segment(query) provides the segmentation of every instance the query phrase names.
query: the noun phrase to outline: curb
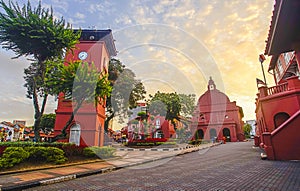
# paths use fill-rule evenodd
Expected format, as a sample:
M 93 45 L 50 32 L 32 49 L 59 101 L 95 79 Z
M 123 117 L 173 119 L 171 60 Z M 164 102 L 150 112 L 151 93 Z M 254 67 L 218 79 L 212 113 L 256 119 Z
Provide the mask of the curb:
M 29 182 L 10 186 L 2 187 L 0 187 L 0 191 L 21 191 L 21 190 L 35 187 L 39 186 L 52 184 L 74 179 L 93 175 L 98 174 L 102 174 L 114 171 L 120 169 L 139 165 L 157 161 L 189 153 L 216 146 L 221 145 L 218 143 L 206 147 L 200 148 L 198 147 L 200 146 L 188 146 L 184 148 L 180 148 L 183 152 L 178 153 L 174 155 L 161 157 L 159 158 L 155 158 L 137 162 L 129 164 L 123 164 L 125 165 L 107 167 L 102 169 L 94 170 L 91 171 L 74 174 L 67 175 L 54 178 L 36 181 Z M 140 149 L 136 149 L 138 150 L 132 150 L 135 151 L 140 151 Z M 164 151 L 173 151 L 171 150 L 161 150 Z M 141 151 L 144 151 L 148 149 L 145 149 Z M 132 151 L 131 149 L 128 151 Z
M 66 164 L 56 165 L 45 167 L 36 168 L 23 170 L 14 171 L 0 172 L 0 176 L 3 175 L 15 174 L 24 172 L 28 172 L 40 170 L 44 170 L 56 168 L 60 168 L 65 167 L 78 165 L 85 164 L 87 164 L 99 162 L 105 162 L 105 161 L 100 159 L 96 159 L 96 160 L 87 161 L 83 162 L 79 162 Z M 0 186 L 0 191 L 1 191 L 1 187 Z

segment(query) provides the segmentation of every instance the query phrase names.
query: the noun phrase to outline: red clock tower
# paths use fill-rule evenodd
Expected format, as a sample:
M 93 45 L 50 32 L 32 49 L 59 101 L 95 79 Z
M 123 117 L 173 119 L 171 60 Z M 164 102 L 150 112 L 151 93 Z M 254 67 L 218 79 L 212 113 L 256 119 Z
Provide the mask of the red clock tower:
M 91 63 L 93 62 L 100 72 L 104 71 L 108 72 L 108 64 L 111 56 L 116 56 L 116 50 L 111 30 L 82 30 L 80 39 L 74 50 L 66 55 L 66 62 L 70 61 L 81 60 L 85 62 Z M 68 138 L 63 141 L 75 143 L 76 145 L 91 146 L 103 146 L 104 134 L 105 108 L 105 104 L 95 106 L 91 104 L 86 104 L 80 108 L 74 118 L 73 122 L 67 130 L 68 134 Z M 58 104 L 56 112 L 56 116 L 55 129 L 54 127 L 55 134 L 59 134 L 69 119 L 71 115 L 73 110 L 72 105 L 72 101 L 64 98 L 63 94 L 60 94 L 58 100 Z

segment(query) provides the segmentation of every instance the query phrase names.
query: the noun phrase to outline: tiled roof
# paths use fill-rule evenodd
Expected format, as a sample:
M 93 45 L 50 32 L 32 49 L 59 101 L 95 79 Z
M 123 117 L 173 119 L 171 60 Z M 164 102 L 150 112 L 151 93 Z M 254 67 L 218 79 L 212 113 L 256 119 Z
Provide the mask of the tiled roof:
M 299 38 L 300 28 L 299 24 L 300 18 L 300 0 L 276 0 L 275 3 L 269 31 L 266 43 L 265 51 L 265 55 L 278 55 L 284 52 L 288 52 L 294 50 L 295 42 L 299 42 Z
M 9 122 L 4 121 L 0 123 L 10 127 L 15 127 L 13 126 L 15 125 L 10 122 Z
M 111 29 L 103 30 L 98 30 L 82 29 L 81 32 L 81 36 L 79 40 L 84 41 L 104 41 L 108 49 L 110 56 L 116 56 L 117 53 L 113 38 Z M 77 29 L 73 31 L 76 32 L 79 30 Z
M 274 29 L 275 23 L 277 21 L 275 21 L 277 17 L 279 8 L 279 2 L 277 2 L 281 0 L 276 0 L 274 6 L 273 12 L 271 13 L 273 13 L 271 18 L 270 27 L 268 35 L 266 42 L 266 46 L 264 55 L 265 54 L 266 56 L 268 53 L 269 47 L 270 49 L 270 45 L 272 38 L 272 37 L 274 33 Z

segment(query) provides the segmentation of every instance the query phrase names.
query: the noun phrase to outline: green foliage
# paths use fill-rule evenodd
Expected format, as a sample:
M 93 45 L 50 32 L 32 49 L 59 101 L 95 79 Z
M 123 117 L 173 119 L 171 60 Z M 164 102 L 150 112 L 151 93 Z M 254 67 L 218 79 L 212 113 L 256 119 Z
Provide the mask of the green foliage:
M 41 61 L 58 56 L 62 57 L 64 48 L 73 48 L 80 36 L 80 32 L 74 34 L 70 24 L 65 25 L 65 20 L 62 18 L 58 20 L 54 18 L 52 8 L 48 9 L 42 8 L 40 0 L 37 8 L 32 8 L 29 1 L 21 7 L 17 3 L 13 4 L 10 0 L 8 4 L 1 0 L 0 6 L 4 11 L 0 12 L 0 41 L 2 46 L 7 49 L 12 50 L 18 55 L 16 57 L 32 55 L 36 58 Z
M 50 87 L 45 82 L 45 75 L 47 68 L 46 61 L 50 60 L 61 63 L 64 53 L 74 48 L 78 41 L 81 31 L 74 33 L 70 25 L 65 23 L 64 18 L 58 19 L 54 19 L 52 8 L 48 9 L 42 8 L 40 0 L 36 8 L 31 7 L 31 5 L 29 1 L 21 7 L 16 3 L 9 1 L 8 4 L 1 0 L 0 5 L 2 9 L 0 12 L 0 44 L 4 49 L 11 50 L 16 54 L 16 58 L 23 56 L 27 56 L 33 61 L 28 68 L 24 70 L 25 86 L 27 89 L 27 97 L 33 100 L 34 111 L 35 113 L 34 131 L 36 140 L 39 141 L 39 137 L 40 121 L 46 106 L 48 95 L 53 94 Z M 38 99 L 42 97 L 42 101 Z
M 77 112 L 84 103 L 94 103 L 95 105 L 102 102 L 105 98 L 111 94 L 112 88 L 108 80 L 106 75 L 99 72 L 94 63 L 90 64 L 86 62 L 82 63 L 81 61 L 75 61 L 73 62 L 69 62 L 67 65 L 63 63 L 57 64 L 53 64 L 52 67 L 49 67 L 49 71 L 47 74 L 46 82 L 54 89 L 51 90 L 57 94 L 63 92 L 66 99 L 72 99 L 73 107 L 73 112 L 69 119 L 62 130 L 62 134 L 56 137 L 54 140 L 61 138 L 65 138 L 66 134 L 66 129 L 68 128 Z
M 141 111 L 137 113 L 137 116 L 141 117 L 141 120 L 143 120 L 147 119 L 148 116 L 146 112 L 145 111 Z
M 159 100 L 152 99 L 150 103 L 149 110 L 150 113 L 155 116 L 158 115 L 162 116 L 166 116 L 167 112 L 167 106 L 163 101 Z
M 64 152 L 67 157 L 74 156 L 82 156 L 83 154 L 83 149 L 86 148 L 82 146 L 78 146 L 73 143 L 68 143 L 70 144 L 66 144 L 61 147 L 61 148 Z
M 99 101 L 99 98 L 105 98 L 106 96 L 110 96 L 112 89 L 106 75 L 100 73 L 94 64 L 90 64 L 86 62 L 82 63 L 81 61 L 73 61 L 75 62 L 70 62 L 66 65 L 63 63 L 58 64 L 54 63 L 49 69 L 50 70 L 47 74 L 46 82 L 49 86 L 53 87 L 53 91 L 57 94 L 63 92 L 66 99 L 72 99 L 80 108 L 80 104 L 84 101 L 95 102 Z
M 95 157 L 96 155 L 96 154 L 92 148 L 91 147 L 87 147 L 83 149 L 83 155 L 87 157 Z
M 36 146 L 34 147 L 41 146 L 47 147 L 49 146 L 54 147 L 58 147 L 58 148 L 62 147 L 66 145 L 72 145 L 71 143 L 57 142 L 52 143 L 46 142 L 39 142 L 35 143 L 37 142 L 25 141 L 27 142 L 21 141 L 16 141 L 12 142 L 0 142 L 0 146 L 15 147 L 21 147 Z
M 113 87 L 113 91 L 111 95 L 107 97 L 106 104 L 106 115 L 107 117 L 105 123 L 105 129 L 107 132 L 109 122 L 116 116 L 118 116 L 119 122 L 123 122 L 125 117 L 127 119 L 128 112 L 128 108 L 132 109 L 136 107 L 136 102 L 145 98 L 146 91 L 143 85 L 140 80 L 135 79 L 135 74 L 130 70 L 125 67 L 120 60 L 115 59 L 111 59 L 109 64 L 108 77 L 110 83 Z
M 171 121 L 171 122 L 174 126 L 176 131 L 176 125 L 175 127 L 176 122 L 175 122 L 176 120 L 180 121 L 180 117 L 179 119 L 181 108 L 180 98 L 179 96 L 176 92 L 174 93 L 162 93 L 158 91 L 159 92 L 156 92 L 154 96 L 150 95 L 151 101 L 150 99 L 150 103 L 149 110 L 152 115 L 152 112 L 161 112 L 159 111 L 155 111 L 151 105 L 153 102 L 160 101 L 165 105 L 166 112 L 165 119 Z
M 24 150 L 27 151 L 30 155 L 28 159 L 30 161 L 36 162 L 39 161 L 46 161 L 47 157 L 46 159 L 46 154 L 47 150 L 46 147 L 39 146 L 33 147 L 35 146 L 31 146 L 27 147 L 24 147 Z
M 54 147 L 46 147 L 46 154 L 45 152 L 44 157 L 46 157 L 46 161 L 51 163 L 60 164 L 61 164 L 68 160 L 67 159 L 64 155 L 64 151 L 61 149 Z
M 132 124 L 139 124 L 139 121 L 137 120 L 133 120 L 129 122 Z
M 189 95 L 183 94 L 178 94 L 180 99 L 181 109 L 180 113 L 181 115 L 182 116 L 187 117 L 191 117 L 194 111 L 196 104 L 195 106 L 195 101 L 196 95 L 194 94 L 187 94 Z
M 161 145 L 170 146 L 178 144 L 177 143 L 173 141 L 174 142 L 167 141 L 169 142 L 158 142 L 154 143 L 157 145 Z
M 0 169 L 3 168 L 8 168 L 14 166 L 14 165 L 19 163 L 28 158 L 30 154 L 22 148 L 20 147 L 9 147 L 5 149 L 3 154 L 0 159 Z
M 244 124 L 243 129 L 244 133 L 246 137 L 250 137 L 250 133 L 252 129 L 252 126 L 249 124 Z
M 98 147 L 94 146 L 92 147 L 88 147 L 84 148 L 83 153 L 85 156 L 89 157 L 93 157 L 98 156 L 98 157 L 103 159 L 105 158 L 109 158 L 114 157 L 114 155 L 116 151 L 116 149 L 112 147 L 102 146 L 104 147 Z
M 136 143 L 136 146 L 153 146 L 156 144 L 153 142 L 140 142 Z
M 64 151 L 61 149 L 54 147 L 45 147 L 39 146 L 37 147 L 25 147 L 24 150 L 26 150 L 29 154 L 30 152 L 29 160 L 32 161 L 45 161 L 51 163 L 57 164 L 61 164 L 65 162 L 67 159 L 64 155 Z
M 50 131 L 54 128 L 55 124 L 56 114 L 51 113 L 49 114 L 44 114 L 42 115 L 40 125 L 39 125 L 41 129 L 43 129 L 45 132 Z

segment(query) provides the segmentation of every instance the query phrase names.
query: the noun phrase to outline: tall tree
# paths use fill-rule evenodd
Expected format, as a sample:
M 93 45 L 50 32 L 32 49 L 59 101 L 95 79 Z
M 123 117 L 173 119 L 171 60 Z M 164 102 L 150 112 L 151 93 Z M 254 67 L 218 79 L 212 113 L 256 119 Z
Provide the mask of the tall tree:
M 126 68 L 118 59 L 111 59 L 109 65 L 109 74 L 108 78 L 110 82 L 113 87 L 113 91 L 111 95 L 107 98 L 106 105 L 106 115 L 107 117 L 105 123 L 105 130 L 107 131 L 110 122 L 114 117 L 118 116 L 119 122 L 123 122 L 124 118 L 126 118 L 128 114 L 128 108 L 132 109 L 136 107 L 136 102 L 145 98 L 146 91 L 141 81 L 136 79 L 135 78 L 135 74 L 131 70 Z
M 250 136 L 250 133 L 252 129 L 252 126 L 249 124 L 244 124 L 243 128 L 244 134 L 246 137 L 247 138 L 251 137 Z
M 18 58 L 22 56 L 29 57 L 33 62 L 25 71 L 25 86 L 27 89 L 27 97 L 33 100 L 34 113 L 34 127 L 35 137 L 38 142 L 39 138 L 39 124 L 44 111 L 48 96 L 52 92 L 49 92 L 44 82 L 45 73 L 47 68 L 46 61 L 63 57 L 64 52 L 68 51 L 74 47 L 80 36 L 80 32 L 74 33 L 70 25 L 65 23 L 64 18 L 58 19 L 54 19 L 52 8 L 48 9 L 42 8 L 40 1 L 36 8 L 31 7 L 30 1 L 21 7 L 16 3 L 9 1 L 8 4 L 1 0 L 0 7 L 4 10 L 0 12 L 0 43 L 4 49 L 15 51 L 16 57 L 13 58 Z
M 156 92 L 154 96 L 150 95 L 149 94 L 150 99 L 149 110 L 150 108 L 149 112 L 157 112 L 161 114 L 160 112 L 166 111 L 165 119 L 170 121 L 174 126 L 175 131 L 176 129 L 176 120 L 179 121 L 180 121 L 180 117 L 179 119 L 181 108 L 180 98 L 179 96 L 176 92 L 174 93 L 162 93 L 158 91 L 159 92 Z M 152 107 L 154 109 L 157 109 L 157 107 L 153 107 L 151 106 L 153 103 L 158 104 L 161 110 L 162 111 L 154 110 L 152 111 Z M 165 105 L 163 107 L 161 103 L 157 102 L 159 101 L 161 102 Z
M 56 114 L 52 113 L 48 113 L 50 114 L 43 114 L 42 118 L 41 116 L 40 129 L 41 129 L 46 133 L 51 132 L 54 128 L 55 124 Z
M 196 95 L 194 94 L 178 94 L 180 99 L 181 109 L 180 113 L 182 117 L 190 118 L 192 115 L 195 109 L 195 101 Z
M 53 92 L 57 94 L 64 93 L 65 99 L 69 99 L 72 100 L 73 108 L 72 114 L 62 130 L 61 134 L 60 134 L 51 141 L 65 138 L 67 134 L 66 131 L 74 119 L 74 117 L 82 106 L 86 104 L 94 104 L 95 106 L 98 104 L 104 104 L 104 101 L 108 95 L 109 97 L 112 90 L 110 83 L 107 78 L 107 75 L 100 73 L 94 64 L 90 64 L 86 62 L 82 63 L 81 61 L 76 61 L 66 64 L 62 63 L 58 65 L 56 64 L 52 65 L 53 69 L 49 67 L 49 71 L 46 74 L 46 83 L 51 87 Z

